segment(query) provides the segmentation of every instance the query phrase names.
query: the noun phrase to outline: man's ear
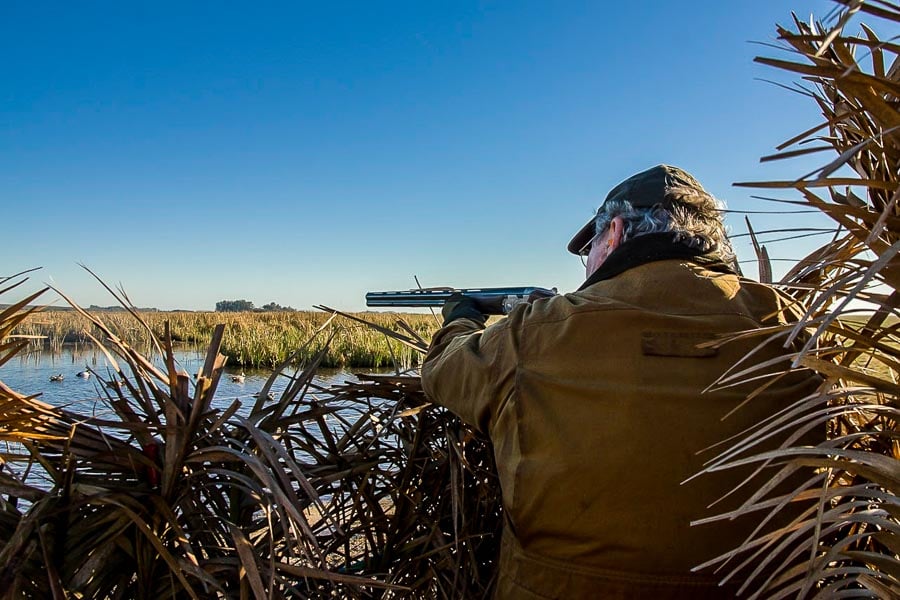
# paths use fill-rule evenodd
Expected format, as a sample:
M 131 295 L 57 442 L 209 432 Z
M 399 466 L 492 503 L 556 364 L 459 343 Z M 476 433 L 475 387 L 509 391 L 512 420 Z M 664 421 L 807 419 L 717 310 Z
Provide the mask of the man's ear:
M 624 233 L 624 220 L 619 215 L 610 220 L 608 242 L 611 250 L 613 250 L 621 244 Z

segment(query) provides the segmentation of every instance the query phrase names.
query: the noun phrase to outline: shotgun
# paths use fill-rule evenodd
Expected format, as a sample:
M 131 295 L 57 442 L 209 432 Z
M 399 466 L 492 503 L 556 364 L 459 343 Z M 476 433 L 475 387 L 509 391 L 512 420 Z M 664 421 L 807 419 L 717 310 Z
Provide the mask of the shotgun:
M 366 304 L 370 307 L 441 307 L 452 294 L 457 293 L 473 298 L 485 314 L 506 314 L 517 304 L 557 295 L 556 288 L 549 289 L 539 287 L 527 286 L 521 287 L 474 288 L 457 289 L 446 287 L 438 287 L 396 291 L 374 291 L 366 294 Z

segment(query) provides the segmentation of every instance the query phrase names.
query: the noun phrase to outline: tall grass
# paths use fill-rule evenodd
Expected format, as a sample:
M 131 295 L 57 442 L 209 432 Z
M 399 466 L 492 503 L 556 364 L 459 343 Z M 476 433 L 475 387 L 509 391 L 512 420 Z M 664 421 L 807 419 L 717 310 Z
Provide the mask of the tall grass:
M 139 313 L 148 328 L 140 327 L 127 311 L 103 313 L 104 321 L 117 336 L 135 348 L 151 351 L 151 334 L 161 338 L 167 322 L 173 341 L 192 346 L 207 344 L 217 324 L 225 324 L 225 331 L 220 351 L 227 357 L 229 366 L 256 368 L 274 368 L 303 345 L 328 318 L 328 314 L 320 311 L 219 313 L 209 312 L 165 312 L 147 311 Z M 338 330 L 322 361 L 322 367 L 372 368 L 397 366 L 406 369 L 418 364 L 421 354 L 358 322 L 346 321 Z M 41 337 L 32 344 L 59 352 L 64 344 L 85 345 L 92 344 L 90 334 L 96 335 L 100 333 L 90 321 L 75 310 L 42 312 L 28 317 L 17 327 L 14 333 Z M 428 339 L 438 327 L 438 321 L 431 314 L 356 313 L 375 324 L 389 327 L 399 317 L 423 338 Z M 321 349 L 321 345 L 313 344 L 294 359 L 299 362 L 307 361 Z

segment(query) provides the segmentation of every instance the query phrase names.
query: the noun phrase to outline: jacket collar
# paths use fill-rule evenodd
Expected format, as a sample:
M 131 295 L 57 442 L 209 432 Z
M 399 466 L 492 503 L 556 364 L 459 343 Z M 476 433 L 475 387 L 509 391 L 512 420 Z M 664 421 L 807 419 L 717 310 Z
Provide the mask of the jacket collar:
M 610 254 L 604 262 L 576 291 L 580 291 L 598 282 L 612 278 L 632 268 L 646 263 L 663 260 L 675 259 L 686 260 L 703 265 L 713 270 L 729 273 L 735 273 L 732 269 L 719 260 L 700 250 L 674 240 L 674 234 L 666 232 L 641 235 L 624 242 Z

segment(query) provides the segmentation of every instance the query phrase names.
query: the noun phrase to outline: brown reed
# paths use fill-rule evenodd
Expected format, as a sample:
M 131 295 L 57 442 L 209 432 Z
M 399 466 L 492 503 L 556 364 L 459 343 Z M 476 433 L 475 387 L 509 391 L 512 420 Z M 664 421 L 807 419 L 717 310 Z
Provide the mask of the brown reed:
M 793 30 L 778 27 L 778 34 L 788 58 L 757 58 L 759 62 L 803 78 L 796 90 L 811 99 L 823 117 L 822 122 L 778 146 L 778 153 L 763 160 L 780 160 L 826 152 L 822 166 L 795 179 L 741 184 L 764 190 L 792 190 L 800 199 L 773 199 L 783 207 L 809 206 L 834 221 L 831 239 L 801 260 L 777 283 L 805 310 L 805 319 L 792 330 L 775 333 L 786 347 L 795 339 L 801 348 L 789 356 L 796 370 L 809 369 L 822 375 L 820 392 L 802 399 L 735 441 L 709 462 L 708 472 L 751 464 L 760 468 L 740 492 L 747 499 L 738 511 L 716 517 L 721 521 L 749 512 L 760 518 L 760 530 L 734 551 L 705 565 L 718 567 L 723 577 L 744 579 L 748 598 L 822 598 L 855 597 L 900 598 L 900 409 L 898 315 L 900 286 L 900 49 L 895 37 L 900 17 L 900 4 L 889 1 L 835 0 L 842 8 L 828 24 L 793 20 Z M 773 493 L 777 483 L 794 473 L 805 473 L 807 482 L 791 493 Z M 861 22 L 856 34 L 847 31 L 854 16 L 877 20 L 893 35 L 881 39 L 871 27 Z M 738 366 L 719 381 L 724 387 L 754 377 L 758 371 Z M 766 249 L 752 231 L 763 279 L 773 273 Z M 761 453 L 756 448 L 772 435 L 785 440 L 779 450 Z M 807 432 L 827 430 L 827 439 L 815 446 L 801 444 Z M 783 511 L 800 513 L 782 527 L 770 527 Z M 773 234 L 775 238 L 791 238 L 800 232 L 788 228 Z
M 445 410 L 427 404 L 415 375 L 373 376 L 325 390 L 312 381 L 340 329 L 331 314 L 272 374 L 253 406 L 216 409 L 211 403 L 226 358 L 219 352 L 226 327 L 215 327 L 204 367 L 196 381 L 176 368 L 171 331 L 166 325 L 159 339 L 140 313 L 128 311 L 135 328 L 150 331 L 150 343 L 165 359 L 162 369 L 118 336 L 106 321 L 71 304 L 99 335 L 90 334 L 113 366 L 114 376 L 106 388 L 104 416 L 80 414 L 12 394 L 0 417 L 24 413 L 12 430 L 19 449 L 2 454 L 4 468 L 0 473 L 0 520 L 6 540 L 0 553 L 0 598 L 76 597 L 183 598 L 244 597 L 269 598 L 451 598 L 484 596 L 490 588 L 499 521 L 499 496 L 490 446 Z M 376 323 L 371 327 L 420 352 L 425 342 L 404 322 L 401 334 Z M 269 395 L 277 378 L 287 378 L 287 386 L 277 398 Z M 319 349 L 298 369 L 290 366 L 313 347 Z

